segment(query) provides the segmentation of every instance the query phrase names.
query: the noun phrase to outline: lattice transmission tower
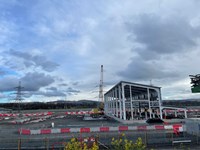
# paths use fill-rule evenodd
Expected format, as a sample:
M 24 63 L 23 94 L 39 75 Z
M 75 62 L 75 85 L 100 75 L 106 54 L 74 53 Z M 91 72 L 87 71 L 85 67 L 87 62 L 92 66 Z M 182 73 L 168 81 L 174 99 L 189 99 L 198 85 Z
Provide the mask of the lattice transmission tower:
M 20 113 L 21 108 L 20 104 L 21 106 L 22 98 L 22 89 L 25 88 L 21 86 L 21 81 L 19 81 L 19 84 L 16 88 L 15 86 L 16 92 L 16 97 L 15 101 L 18 105 L 18 112 Z

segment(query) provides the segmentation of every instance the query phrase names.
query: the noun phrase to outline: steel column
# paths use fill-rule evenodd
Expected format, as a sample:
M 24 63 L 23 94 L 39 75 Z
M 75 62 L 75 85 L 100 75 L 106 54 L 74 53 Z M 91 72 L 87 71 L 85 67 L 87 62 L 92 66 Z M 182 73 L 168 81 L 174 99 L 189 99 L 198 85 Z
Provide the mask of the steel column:
M 133 103 L 132 94 L 131 85 L 129 85 L 130 89 L 130 96 L 131 108 L 131 118 L 133 121 L 133 106 L 132 101 Z
M 120 119 L 122 119 L 122 103 L 121 105 L 122 100 L 121 93 L 121 88 L 119 84 L 118 88 L 119 92 L 119 103 L 120 115 Z
M 122 95 L 123 109 L 123 119 L 126 120 L 126 110 L 125 107 L 126 109 L 125 104 L 125 97 L 124 88 L 124 84 L 122 82 Z

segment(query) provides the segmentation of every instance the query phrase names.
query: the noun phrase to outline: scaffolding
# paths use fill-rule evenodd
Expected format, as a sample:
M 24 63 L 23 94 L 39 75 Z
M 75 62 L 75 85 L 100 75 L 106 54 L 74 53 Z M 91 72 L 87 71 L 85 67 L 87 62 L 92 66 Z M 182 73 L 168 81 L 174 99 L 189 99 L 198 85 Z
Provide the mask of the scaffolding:
M 161 118 L 162 120 L 161 99 L 161 87 L 157 87 L 152 85 L 146 85 L 135 83 L 128 82 L 124 81 L 121 81 L 112 88 L 107 92 L 104 95 L 104 106 L 105 114 L 112 117 L 117 120 L 125 121 L 130 120 L 139 120 L 151 118 Z

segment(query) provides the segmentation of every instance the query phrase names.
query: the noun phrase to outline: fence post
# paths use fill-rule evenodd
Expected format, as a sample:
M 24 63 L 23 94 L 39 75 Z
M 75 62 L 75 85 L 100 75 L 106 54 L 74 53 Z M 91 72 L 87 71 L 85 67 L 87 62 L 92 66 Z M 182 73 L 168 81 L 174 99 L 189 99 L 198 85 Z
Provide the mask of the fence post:
M 18 150 L 21 150 L 21 138 L 19 138 L 18 141 Z
M 47 150 L 49 150 L 49 139 L 47 137 L 46 140 Z
M 46 136 L 44 140 L 45 142 L 45 149 L 48 150 L 49 150 L 49 146 L 48 139 Z
M 145 132 L 145 144 L 147 147 L 147 132 Z

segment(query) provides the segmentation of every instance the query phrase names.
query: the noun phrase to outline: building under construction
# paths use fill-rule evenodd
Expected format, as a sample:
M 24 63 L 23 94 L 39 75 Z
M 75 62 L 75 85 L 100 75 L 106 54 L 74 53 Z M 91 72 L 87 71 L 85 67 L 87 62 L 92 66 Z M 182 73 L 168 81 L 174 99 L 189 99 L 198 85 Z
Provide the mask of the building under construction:
M 138 120 L 151 118 L 155 118 L 157 117 L 162 119 L 161 102 L 161 87 L 157 87 L 152 85 L 145 85 L 141 84 L 122 81 L 121 81 L 112 88 L 107 92 L 104 95 L 104 104 L 105 114 L 119 121 L 126 121 L 130 120 L 131 123 L 134 120 Z

